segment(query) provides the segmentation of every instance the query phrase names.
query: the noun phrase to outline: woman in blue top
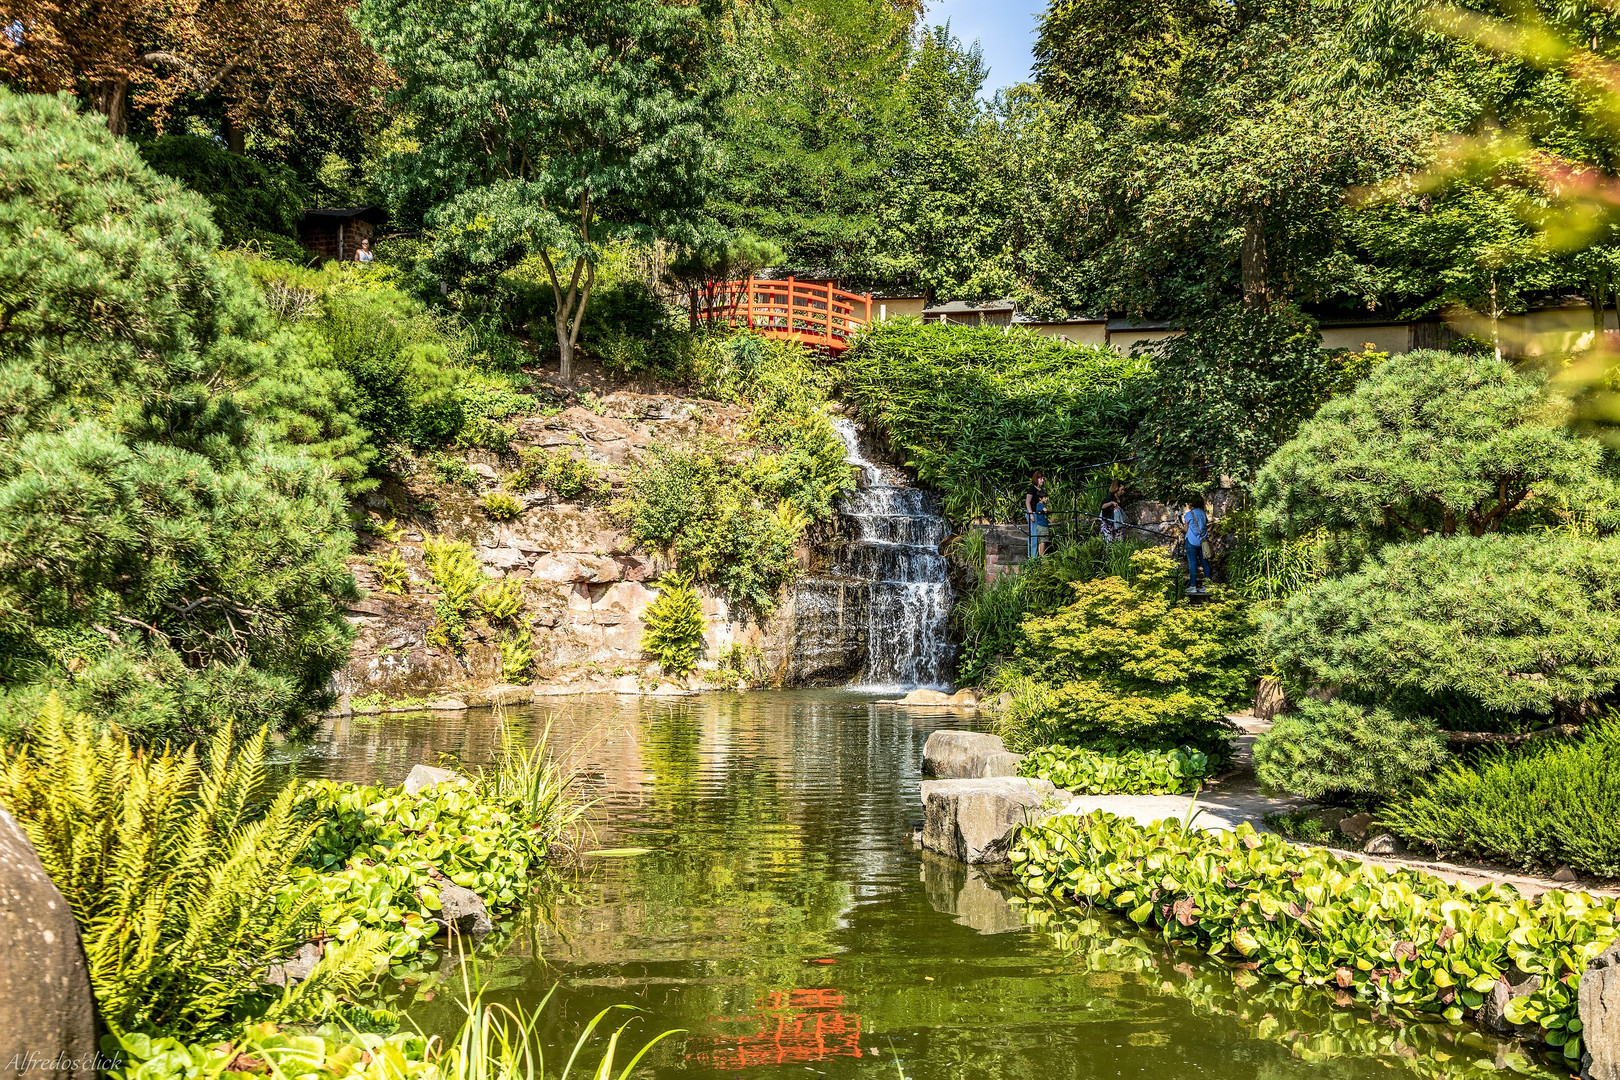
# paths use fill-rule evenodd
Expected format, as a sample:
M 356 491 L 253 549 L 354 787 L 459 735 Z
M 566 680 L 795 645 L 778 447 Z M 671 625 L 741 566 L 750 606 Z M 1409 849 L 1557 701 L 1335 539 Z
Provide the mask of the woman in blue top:
M 1189 588 L 1193 591 L 1202 593 L 1208 590 L 1200 584 L 1199 571 L 1201 567 L 1206 584 L 1211 575 L 1209 563 L 1203 552 L 1203 547 L 1208 535 L 1208 519 L 1204 500 L 1201 495 L 1193 494 L 1187 502 L 1182 517 L 1183 532 L 1189 572 Z
M 1033 558 L 1040 554 L 1045 554 L 1050 538 L 1050 528 L 1047 510 L 1044 472 L 1037 470 L 1032 473 L 1031 485 L 1026 492 L 1026 518 L 1029 530 L 1028 557 Z

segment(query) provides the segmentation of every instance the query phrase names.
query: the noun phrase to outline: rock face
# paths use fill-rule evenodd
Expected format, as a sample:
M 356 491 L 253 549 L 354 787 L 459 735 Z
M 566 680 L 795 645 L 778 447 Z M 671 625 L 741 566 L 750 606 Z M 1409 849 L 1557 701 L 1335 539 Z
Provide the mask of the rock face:
M 439 881 L 437 885 L 438 895 L 441 906 L 440 919 L 446 926 L 457 933 L 469 936 L 479 936 L 489 933 L 494 927 L 486 906 L 480 897 L 471 890 L 448 881 Z
M 994 775 L 1013 775 L 1016 771 L 1015 763 L 1012 772 L 989 772 L 990 760 L 996 758 L 998 768 L 1005 769 L 1005 757 L 1010 756 L 1001 737 L 976 732 L 949 730 L 936 730 L 930 734 L 924 746 L 923 759 L 923 775 L 943 779 L 981 778 Z
M 1585 1044 L 1582 1075 L 1585 1080 L 1620 1080 L 1620 943 L 1616 943 L 1592 961 L 1582 976 L 1579 989 L 1579 1011 Z
M 456 773 L 451 770 L 419 764 L 412 768 L 402 786 L 405 794 L 414 795 L 440 784 L 461 779 Z
M 968 863 L 1005 862 L 1013 834 L 1022 825 L 1061 805 L 1069 796 L 1044 779 L 1010 777 L 982 779 L 956 779 L 925 781 L 921 784 L 925 815 L 921 841 L 924 849 Z
M 308 978 L 324 954 L 322 946 L 314 942 L 307 942 L 289 958 L 268 968 L 262 981 L 268 985 L 285 986 Z
M 79 934 L 68 903 L 46 873 L 22 829 L 8 813 L 0 809 L 0 953 L 6 961 L 0 968 L 0 1031 L 8 1031 L 6 1056 L 16 1062 L 43 1062 L 77 1060 L 93 1062 L 97 1047 L 95 1005 Z M 22 1076 L 24 1069 L 14 1063 L 3 1070 L 9 1075 Z

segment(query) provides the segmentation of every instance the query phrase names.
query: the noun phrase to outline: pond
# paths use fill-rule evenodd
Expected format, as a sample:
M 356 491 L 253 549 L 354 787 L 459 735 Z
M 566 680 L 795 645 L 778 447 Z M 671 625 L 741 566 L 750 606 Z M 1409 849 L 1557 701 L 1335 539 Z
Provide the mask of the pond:
M 477 961 L 493 999 L 535 1007 L 555 985 L 543 1025 L 551 1064 L 597 1011 L 619 1003 L 645 1010 L 630 1028 L 633 1044 L 667 1028 L 683 1031 L 655 1047 L 642 1074 L 663 1077 L 876 1077 L 1077 1080 L 1096 1077 L 1237 1078 L 1432 1076 L 1503 1070 L 1551 1076 L 1516 1050 L 1462 1026 L 1400 1024 L 1186 954 L 1171 954 L 1111 919 L 1057 918 L 1016 903 L 989 877 L 917 851 L 910 838 L 921 817 L 918 787 L 923 742 L 935 727 L 968 725 L 963 715 L 901 709 L 852 692 L 793 691 L 657 699 L 578 698 L 508 711 L 507 719 L 533 738 L 549 726 L 551 746 L 587 772 L 594 832 L 585 849 L 646 848 L 641 856 L 589 857 L 555 877 Z M 499 720 L 489 711 L 335 719 L 308 746 L 288 748 L 300 775 L 397 784 L 414 764 L 450 755 L 470 766 L 488 760 L 499 739 Z M 450 1031 L 459 1019 L 454 988 L 401 986 L 411 1019 L 427 1031 Z

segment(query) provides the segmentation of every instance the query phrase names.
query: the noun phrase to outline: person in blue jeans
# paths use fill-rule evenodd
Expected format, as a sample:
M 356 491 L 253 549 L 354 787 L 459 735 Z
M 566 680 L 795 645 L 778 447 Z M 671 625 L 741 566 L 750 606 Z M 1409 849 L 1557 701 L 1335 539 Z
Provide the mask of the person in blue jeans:
M 1203 546 L 1208 534 L 1208 518 L 1204 500 L 1201 495 L 1195 494 L 1186 502 L 1182 519 L 1184 542 L 1189 572 L 1189 589 L 1202 594 L 1207 591 L 1206 585 L 1200 583 L 1199 573 L 1202 568 L 1203 580 L 1206 584 L 1211 576 L 1209 563 L 1203 552 Z
M 1037 470 L 1032 475 L 1031 483 L 1026 493 L 1026 517 L 1029 535 L 1028 555 L 1031 559 L 1045 552 L 1050 540 L 1050 529 L 1047 509 L 1044 472 Z

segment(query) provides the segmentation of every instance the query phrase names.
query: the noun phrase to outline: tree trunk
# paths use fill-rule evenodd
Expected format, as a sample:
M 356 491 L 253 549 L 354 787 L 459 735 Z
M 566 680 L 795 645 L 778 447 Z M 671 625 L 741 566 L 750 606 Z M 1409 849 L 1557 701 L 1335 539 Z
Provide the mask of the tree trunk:
M 558 328 L 558 339 L 560 355 L 560 377 L 565 384 L 571 384 L 574 348 L 574 344 L 559 319 Z
M 222 119 L 222 133 L 229 151 L 236 154 L 245 154 L 245 131 L 231 120 L 227 112 Z
M 99 85 L 94 93 L 94 108 L 106 117 L 109 132 L 115 136 L 123 136 L 127 134 L 127 110 L 128 80 L 119 78 Z
M 1253 309 L 1265 309 L 1269 303 L 1269 293 L 1267 283 L 1267 259 L 1263 218 L 1258 213 L 1249 215 L 1244 224 L 1244 234 L 1241 247 L 1241 274 L 1244 305 Z

